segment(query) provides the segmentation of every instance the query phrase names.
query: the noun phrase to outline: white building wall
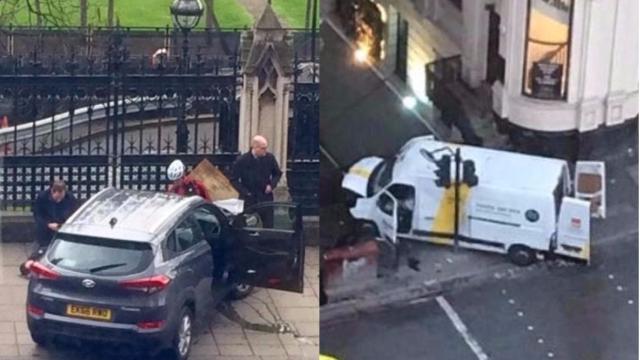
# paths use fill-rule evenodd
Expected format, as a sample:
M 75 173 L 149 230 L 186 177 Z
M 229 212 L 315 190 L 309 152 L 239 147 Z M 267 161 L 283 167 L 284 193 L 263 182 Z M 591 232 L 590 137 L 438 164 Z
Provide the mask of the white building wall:
M 616 125 L 638 115 L 638 0 L 575 1 L 572 28 L 567 101 L 554 101 L 533 99 L 522 95 L 523 66 L 527 20 L 527 0 L 507 1 L 496 1 L 496 10 L 501 16 L 500 54 L 506 59 L 505 84 L 493 84 L 494 111 L 500 116 L 519 126 L 542 131 L 594 130 L 603 125 Z M 468 38 L 480 48 L 486 37 L 481 38 L 477 31 L 468 33 Z M 478 63 L 471 63 L 466 71 L 471 73 Z M 486 57 L 486 50 L 478 52 L 481 56 Z M 485 12 L 478 16 L 487 17 Z
M 608 109 L 606 123 L 613 125 L 638 114 L 638 77 L 639 29 L 638 15 L 639 11 L 638 0 L 618 0 L 618 5 L 616 9 L 616 37 L 613 46 L 613 56 L 611 67 L 609 94 L 607 101 Z
M 463 11 L 459 11 L 445 0 L 379 0 L 387 9 L 392 5 L 409 23 L 408 64 L 407 68 L 410 85 L 418 95 L 423 94 L 425 81 L 424 64 L 439 57 L 462 54 L 463 62 L 462 78 L 473 87 L 480 85 L 485 78 L 488 35 L 488 12 L 484 6 L 492 3 L 501 17 L 499 54 L 505 59 L 505 83 L 493 83 L 493 109 L 500 116 L 521 127 L 542 131 L 590 131 L 605 125 L 610 126 L 619 124 L 638 115 L 638 0 L 574 0 L 566 101 L 539 100 L 522 95 L 523 71 L 528 4 L 528 0 L 464 0 Z M 395 46 L 395 30 L 387 31 L 389 44 L 386 70 L 392 70 L 395 63 Z M 395 19 L 389 19 L 389 26 L 396 26 Z
M 604 2 L 584 1 L 585 6 L 590 6 L 590 21 L 586 30 L 586 36 L 588 40 L 586 58 L 581 62 L 575 62 L 577 69 L 582 65 L 586 67 L 586 73 L 584 78 L 583 99 L 600 98 L 605 97 L 608 91 L 608 81 L 614 36 L 615 5 L 619 0 L 609 0 Z
M 488 38 L 488 12 L 484 9 L 485 1 L 478 1 L 468 0 L 463 3 L 463 28 L 467 36 L 463 36 L 462 41 L 462 45 L 463 55 L 462 60 L 465 65 L 462 74 L 463 79 L 472 87 L 477 87 L 485 77 L 486 71 L 487 44 Z
M 440 57 L 446 57 L 461 54 L 460 47 L 453 41 L 449 35 L 422 15 L 411 0 L 381 0 L 375 2 L 383 6 L 388 16 L 385 34 L 386 43 L 385 50 L 386 56 L 381 67 L 387 75 L 395 71 L 397 31 L 397 17 L 398 11 L 409 24 L 409 29 L 407 59 L 407 82 L 419 100 L 427 102 L 426 91 L 426 78 L 425 65 L 429 62 L 433 61 Z

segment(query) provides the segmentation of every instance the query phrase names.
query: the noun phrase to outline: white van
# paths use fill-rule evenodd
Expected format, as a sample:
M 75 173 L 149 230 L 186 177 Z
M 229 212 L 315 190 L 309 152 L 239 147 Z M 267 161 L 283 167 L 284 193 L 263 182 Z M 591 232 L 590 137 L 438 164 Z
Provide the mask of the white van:
M 604 215 L 604 163 L 576 163 L 576 175 L 589 175 L 578 181 L 589 180 L 593 184 L 580 187 L 593 192 L 582 194 L 581 199 L 572 197 L 573 189 L 568 163 L 562 160 L 435 141 L 430 137 L 420 137 L 410 140 L 393 159 L 367 157 L 354 164 L 343 179 L 342 187 L 359 196 L 351 210 L 353 217 L 370 224 L 381 237 L 395 243 L 400 239 L 418 240 L 450 245 L 454 244 L 455 192 L 454 180 L 455 168 L 450 169 L 452 186 L 448 188 L 435 186 L 437 164 L 424 155 L 426 151 L 433 161 L 460 148 L 461 160 L 473 160 L 479 184 L 470 187 L 463 183 L 459 187 L 459 207 L 458 240 L 460 247 L 504 253 L 516 264 L 527 265 L 535 261 L 538 253 L 553 253 L 586 261 L 590 261 L 590 212 Z

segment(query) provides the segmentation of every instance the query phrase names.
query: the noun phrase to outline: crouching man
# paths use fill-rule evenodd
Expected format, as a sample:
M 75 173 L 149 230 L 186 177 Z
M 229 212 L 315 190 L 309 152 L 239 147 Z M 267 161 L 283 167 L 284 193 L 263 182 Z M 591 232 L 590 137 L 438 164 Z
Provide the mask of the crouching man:
M 33 213 L 35 221 L 35 228 L 36 240 L 34 243 L 32 252 L 27 261 L 20 265 L 20 273 L 24 275 L 28 274 L 27 263 L 31 260 L 35 260 L 41 256 L 41 250 L 48 246 L 59 229 L 66 220 L 70 217 L 77 207 L 77 199 L 67 190 L 65 182 L 61 180 L 54 180 L 48 189 L 39 193 L 34 203 L 33 209 Z

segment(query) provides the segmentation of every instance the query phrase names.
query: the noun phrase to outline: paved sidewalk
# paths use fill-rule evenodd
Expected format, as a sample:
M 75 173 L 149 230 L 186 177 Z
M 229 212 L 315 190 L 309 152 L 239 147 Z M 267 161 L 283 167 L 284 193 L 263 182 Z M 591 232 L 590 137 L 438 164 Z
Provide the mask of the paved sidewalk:
M 343 294 L 335 294 L 328 304 L 321 308 L 321 326 L 352 319 L 362 313 L 378 311 L 391 307 L 399 306 L 420 298 L 433 297 L 459 287 L 478 285 L 510 277 L 516 277 L 539 268 L 549 266 L 582 266 L 570 260 L 558 260 L 543 262 L 524 268 L 513 265 L 504 255 L 463 249 L 456 251 L 451 247 L 435 245 L 405 240 L 405 249 L 402 253 L 397 271 L 374 281 L 364 288 L 358 284 L 354 284 L 354 290 L 343 289 Z M 599 266 L 601 249 L 609 243 L 638 234 L 638 216 L 637 203 L 633 201 L 617 203 L 609 208 L 606 220 L 592 220 L 592 266 Z M 380 262 L 388 262 L 389 252 L 382 248 Z M 413 258 L 417 266 L 409 266 L 409 258 Z M 637 184 L 634 194 L 637 198 Z
M 281 334 L 261 332 L 244 329 L 239 325 L 216 312 L 212 314 L 208 329 L 196 338 L 190 359 L 195 360 L 213 359 L 228 360 L 318 359 L 319 343 L 319 316 L 318 305 L 319 281 L 318 248 L 307 248 L 305 264 L 305 287 L 304 294 L 296 294 L 279 291 L 260 289 L 245 300 L 232 303 L 233 308 L 246 321 L 263 324 L 286 324 L 292 328 L 292 333 Z M 0 326 L 0 360 L 52 359 L 61 360 L 82 360 L 113 359 L 113 355 L 89 353 L 85 350 L 73 348 L 60 348 L 44 349 L 36 346 L 31 340 L 27 329 L 24 309 L 27 281 L 17 275 L 17 266 L 26 257 L 28 245 L 22 243 L 0 244 Z

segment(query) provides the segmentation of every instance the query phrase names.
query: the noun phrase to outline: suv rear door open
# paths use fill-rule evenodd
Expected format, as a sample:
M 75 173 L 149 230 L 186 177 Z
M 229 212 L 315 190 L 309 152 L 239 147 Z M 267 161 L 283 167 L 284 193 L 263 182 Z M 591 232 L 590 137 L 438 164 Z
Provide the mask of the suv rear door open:
M 234 251 L 234 266 L 236 270 L 237 282 L 261 287 L 303 293 L 304 253 L 305 249 L 302 228 L 302 218 L 299 206 L 289 203 L 279 203 L 271 202 L 256 205 L 248 208 L 234 220 L 233 229 L 237 240 Z

